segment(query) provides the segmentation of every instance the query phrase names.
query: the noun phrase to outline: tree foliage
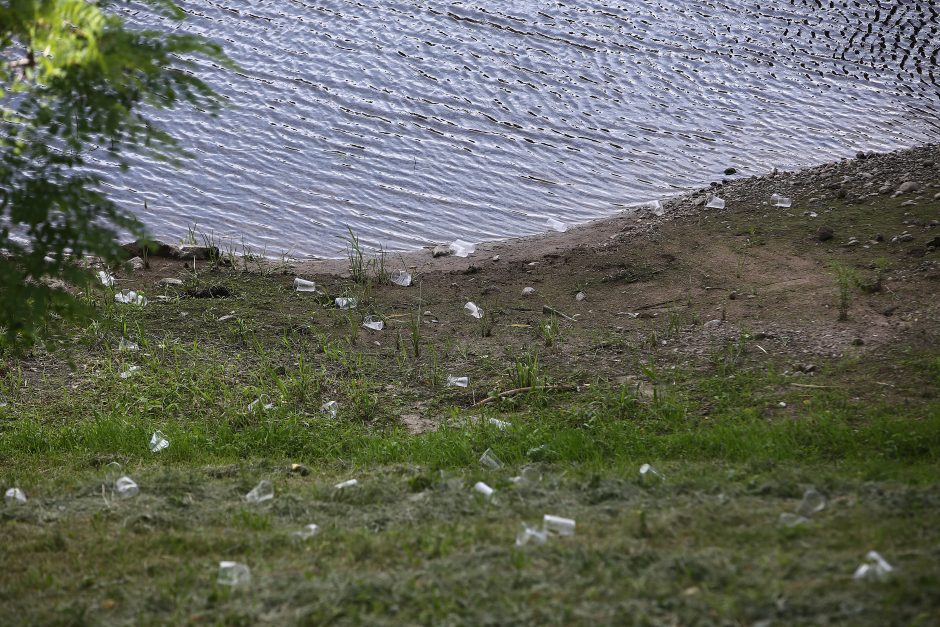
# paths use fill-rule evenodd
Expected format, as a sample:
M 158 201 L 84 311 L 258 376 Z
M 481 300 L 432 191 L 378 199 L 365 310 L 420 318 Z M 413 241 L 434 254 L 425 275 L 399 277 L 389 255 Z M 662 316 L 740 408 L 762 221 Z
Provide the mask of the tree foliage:
M 112 265 L 122 260 L 117 234 L 123 230 L 136 237 L 144 236 L 144 226 L 129 212 L 113 203 L 102 191 L 101 180 L 86 167 L 90 152 L 121 169 L 128 169 L 127 153 L 144 152 L 161 159 L 177 160 L 186 155 L 170 135 L 147 118 L 147 111 L 184 105 L 214 114 L 220 104 L 215 92 L 197 76 L 199 63 L 207 59 L 222 65 L 230 65 L 219 46 L 198 36 L 129 28 L 118 14 L 118 2 L 103 0 L 0 0 L 0 299 L 0 337 L 4 343 L 31 343 L 44 334 L 51 320 L 72 319 L 91 313 L 71 291 L 90 284 L 91 274 L 80 261 L 91 254 Z M 129 3 L 136 10 L 156 12 L 170 22 L 184 19 L 184 13 L 170 0 L 147 0 Z

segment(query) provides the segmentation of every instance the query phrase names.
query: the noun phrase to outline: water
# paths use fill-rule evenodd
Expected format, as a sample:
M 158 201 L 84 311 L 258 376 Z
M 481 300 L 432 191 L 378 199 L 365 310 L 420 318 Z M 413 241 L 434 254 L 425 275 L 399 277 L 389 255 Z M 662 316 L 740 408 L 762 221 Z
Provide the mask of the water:
M 472 242 L 544 231 L 550 217 L 569 224 L 615 213 L 630 204 L 659 198 L 718 180 L 729 165 L 748 175 L 821 163 L 866 150 L 884 151 L 940 139 L 940 21 L 934 0 L 825 2 L 794 0 L 788 2 L 651 0 L 535 2 L 530 0 L 508 2 L 227 0 L 181 3 L 191 18 L 180 28 L 218 40 L 242 69 L 235 73 L 205 66 L 204 75 L 231 105 L 217 120 L 185 112 L 162 112 L 157 118 L 198 157 L 181 170 L 140 158 L 130 173 L 112 177 L 110 186 L 123 205 L 137 212 L 156 235 L 177 242 L 191 224 L 271 254 L 342 255 L 347 224 L 366 245 L 405 250 L 460 238 Z M 126 8 L 130 22 L 153 26 L 152 19 Z

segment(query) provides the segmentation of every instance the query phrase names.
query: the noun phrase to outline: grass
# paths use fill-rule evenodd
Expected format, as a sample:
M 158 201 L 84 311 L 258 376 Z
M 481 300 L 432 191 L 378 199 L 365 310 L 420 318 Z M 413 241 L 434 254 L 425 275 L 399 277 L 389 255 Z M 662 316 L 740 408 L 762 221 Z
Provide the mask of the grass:
M 486 305 L 487 323 L 467 318 L 452 275 L 408 291 L 381 281 L 384 266 L 361 257 L 363 276 L 356 276 L 358 241 L 351 248 L 352 277 L 318 279 L 323 295 L 297 294 L 281 272 L 219 262 L 186 271 L 185 286 L 161 288 L 147 307 L 117 306 L 109 293 L 88 295 L 101 318 L 60 338 L 70 352 L 0 358 L 0 479 L 27 492 L 27 505 L 0 507 L 5 542 L 0 547 L 0 624 L 194 623 L 229 624 L 417 623 L 566 624 L 761 623 L 929 624 L 940 620 L 935 547 L 940 545 L 937 481 L 940 455 L 940 356 L 930 334 L 864 354 L 821 360 L 812 375 L 793 372 L 794 358 L 734 321 L 734 309 L 699 353 L 676 353 L 674 347 L 693 344 L 703 331 L 702 319 L 725 318 L 725 299 L 701 305 L 685 295 L 659 318 L 630 319 L 629 328 L 607 328 L 584 308 L 577 322 L 546 316 L 519 300 Z M 520 524 L 536 525 L 545 513 L 577 519 L 577 533 L 542 545 L 514 545 Z M 793 511 L 808 486 L 828 496 L 828 507 L 803 526 L 780 528 L 778 516 Z M 784 238 L 785 226 L 767 224 L 747 232 L 749 265 Z M 875 548 L 896 568 L 886 581 L 855 582 L 851 572 Z M 244 561 L 252 570 L 252 585 L 234 590 L 214 583 L 220 560 Z M 855 314 L 887 291 L 896 259 L 874 262 L 879 290 L 859 294 Z M 141 486 L 138 497 L 111 498 L 116 463 Z M 602 313 L 602 285 L 618 291 L 641 280 L 633 276 L 594 284 L 585 306 Z M 263 478 L 275 484 L 275 499 L 251 506 L 242 497 Z M 231 297 L 193 298 L 190 289 L 223 285 Z M 440 427 L 415 434 L 405 416 L 431 417 Z M 475 403 L 520 386 L 539 389 L 479 407 Z M 360 327 L 365 313 L 381 315 L 387 328 L 377 334 Z M 495 505 L 472 497 L 477 480 L 496 489 Z M 155 429 L 170 439 L 170 447 L 154 455 L 147 447 Z M 358 310 L 338 311 L 332 299 L 340 294 L 360 298 Z M 482 468 L 477 460 L 487 448 L 505 463 L 499 470 Z M 317 537 L 300 542 L 291 534 L 310 522 L 322 527 Z M 641 482 L 638 468 L 651 462 L 667 479 Z M 820 256 L 826 298 L 831 298 L 830 259 Z M 443 385 L 447 375 L 470 377 L 467 389 Z M 340 405 L 335 418 L 320 407 L 333 399 Z M 339 491 L 332 486 L 352 477 L 359 485 Z M 139 350 L 119 350 L 122 339 Z

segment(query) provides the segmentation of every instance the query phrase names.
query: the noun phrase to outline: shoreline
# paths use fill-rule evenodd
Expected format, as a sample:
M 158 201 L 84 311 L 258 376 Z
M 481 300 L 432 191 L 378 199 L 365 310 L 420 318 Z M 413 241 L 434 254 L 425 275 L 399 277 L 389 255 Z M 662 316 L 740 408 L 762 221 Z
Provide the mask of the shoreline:
M 569 251 L 581 247 L 589 247 L 651 232 L 663 224 L 708 212 L 723 211 L 704 208 L 709 195 L 727 195 L 735 202 L 762 202 L 752 192 L 753 188 L 767 189 L 779 187 L 779 191 L 767 193 L 763 201 L 767 208 L 772 193 L 793 194 L 794 190 L 817 183 L 816 196 L 793 196 L 794 208 L 803 207 L 810 211 L 826 210 L 825 201 L 839 199 L 840 190 L 845 190 L 846 198 L 859 202 L 894 193 L 894 188 L 886 194 L 874 190 L 860 191 L 859 186 L 847 181 L 830 190 L 832 176 L 855 177 L 860 173 L 884 167 L 894 170 L 893 176 L 902 178 L 914 161 L 929 159 L 940 165 L 940 144 L 926 144 L 885 153 L 860 153 L 853 159 L 847 158 L 793 171 L 776 171 L 772 173 L 732 179 L 676 195 L 660 202 L 662 208 L 660 212 L 642 205 L 612 215 L 569 227 L 565 232 L 549 232 L 477 243 L 475 252 L 466 257 L 448 256 L 432 257 L 431 251 L 436 247 L 449 245 L 430 243 L 418 250 L 387 253 L 387 261 L 400 263 L 391 267 L 423 272 L 465 270 L 472 265 L 489 262 L 498 254 L 502 263 Z M 348 259 L 343 258 L 290 259 L 289 263 L 297 274 L 319 274 L 348 276 Z

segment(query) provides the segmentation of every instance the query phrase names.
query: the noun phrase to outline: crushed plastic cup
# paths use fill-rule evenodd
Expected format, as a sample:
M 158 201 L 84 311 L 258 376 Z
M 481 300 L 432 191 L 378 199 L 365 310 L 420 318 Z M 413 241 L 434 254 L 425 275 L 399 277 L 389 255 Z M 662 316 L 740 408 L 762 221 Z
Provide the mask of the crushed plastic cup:
M 489 447 L 479 459 L 480 464 L 491 469 L 498 469 L 504 465 Z
M 576 520 L 547 514 L 543 518 L 543 529 L 546 533 L 550 533 L 561 536 L 571 536 L 575 534 Z
M 139 486 L 134 480 L 127 476 L 120 476 L 114 483 L 114 493 L 121 498 L 130 498 L 136 496 L 139 492 Z
M 531 527 L 522 522 L 521 528 L 516 537 L 516 546 L 523 546 L 531 542 L 535 544 L 545 544 L 548 539 L 548 534 L 546 531 Z
M 639 471 L 639 476 L 643 482 L 656 480 L 660 481 L 664 479 L 664 476 L 657 470 L 648 463 L 641 464 Z
M 725 200 L 717 196 L 713 196 L 705 206 L 706 208 L 711 209 L 723 209 L 725 206 Z
M 826 497 L 813 488 L 811 488 L 805 491 L 801 502 L 796 510 L 796 514 L 808 518 L 817 513 L 825 509 L 827 502 Z
M 27 502 L 27 498 L 24 492 L 19 487 L 11 487 L 5 491 L 5 502 L 9 504 L 24 504 Z
M 217 582 L 220 585 L 224 585 L 233 587 L 249 585 L 251 581 L 251 576 L 249 567 L 244 564 L 232 561 L 220 561 Z
M 353 487 L 358 485 L 358 479 L 350 479 L 345 481 L 335 484 L 334 488 L 337 490 L 342 490 Z
M 792 199 L 780 195 L 775 193 L 771 197 L 771 202 L 775 207 L 784 208 L 788 208 L 792 206 Z
M 160 431 L 155 431 L 152 435 L 149 445 L 150 451 L 154 453 L 161 451 L 169 447 L 170 443 Z
M 121 369 L 120 375 L 119 375 L 121 379 L 126 379 L 134 375 L 138 371 L 140 370 L 140 367 L 136 365 L 131 365 L 125 366 Z
M 262 404 L 263 398 L 259 398 L 251 402 L 248 406 L 248 410 L 249 412 L 253 411 L 260 405 L 263 410 L 266 411 L 273 409 L 274 405 L 273 403 Z
M 523 296 L 531 296 L 535 294 L 536 292 L 535 288 L 531 287 L 532 286 L 528 286 L 523 288 L 521 292 Z
M 116 293 L 114 297 L 116 302 L 124 304 L 132 304 L 142 306 L 147 305 L 147 299 L 143 294 L 139 294 L 133 290 L 123 290 L 120 292 Z
M 384 322 L 378 317 L 373 315 L 369 315 L 364 318 L 362 326 L 368 329 L 375 331 L 380 331 L 384 329 Z
M 500 430 L 504 430 L 512 426 L 511 423 L 495 418 L 491 417 L 487 419 L 487 422 L 495 427 Z
M 120 352 L 139 352 L 139 346 L 135 343 L 131 341 L 121 338 L 118 347 Z
M 356 298 L 348 297 L 339 297 L 334 300 L 336 307 L 342 310 L 355 309 L 357 306 L 358 302 Z
M 455 257 L 465 257 L 475 252 L 475 244 L 474 244 L 457 239 L 449 245 L 449 249 Z
M 391 281 L 392 283 L 401 287 L 409 287 L 412 282 L 412 275 L 404 270 L 400 270 L 391 276 Z
M 575 296 L 576 301 L 584 301 L 587 297 L 587 296 L 583 291 L 579 291 Z
M 98 271 L 97 275 L 99 282 L 105 287 L 113 287 L 115 277 L 112 275 L 104 271 Z
M 105 467 L 106 471 L 105 476 L 108 481 L 115 481 L 122 473 L 123 467 L 119 462 L 115 461 L 110 461 Z
M 309 292 L 314 293 L 318 290 L 315 282 L 302 279 L 298 277 L 294 280 L 293 286 L 296 292 Z
M 465 376 L 459 377 L 448 375 L 447 380 L 447 385 L 451 387 L 468 387 L 469 383 L 469 378 Z
M 307 540 L 312 538 L 319 533 L 320 527 L 316 524 L 312 523 L 304 526 L 301 530 L 295 531 L 292 535 L 300 540 Z
M 531 483 L 536 483 L 542 480 L 542 476 L 537 467 L 532 465 L 527 465 L 522 468 L 519 476 L 518 477 L 518 482 Z
M 321 413 L 328 414 L 331 418 L 335 419 L 337 417 L 339 405 L 337 401 L 333 400 L 326 402 L 322 404 L 320 409 Z
M 808 522 L 809 519 L 801 515 L 789 512 L 783 512 L 778 518 L 778 526 L 792 528 Z
M 468 311 L 471 316 L 477 319 L 481 319 L 483 317 L 484 313 L 482 309 L 478 307 L 475 303 L 471 302 L 467 302 L 463 308 Z
M 274 491 L 273 484 L 267 480 L 261 480 L 253 489 L 246 494 L 244 498 L 246 502 L 253 503 L 258 503 L 273 499 L 274 497 Z
M 884 579 L 895 569 L 876 551 L 872 550 L 867 553 L 865 562 L 858 566 L 853 575 L 853 579 L 857 580 L 874 579 Z
M 478 481 L 474 486 L 473 491 L 480 493 L 485 501 L 489 502 L 493 497 L 495 490 L 491 487 L 482 481 Z
M 568 227 L 565 223 L 561 221 L 554 218 L 549 218 L 546 222 L 546 226 L 550 229 L 559 232 L 566 232 Z

